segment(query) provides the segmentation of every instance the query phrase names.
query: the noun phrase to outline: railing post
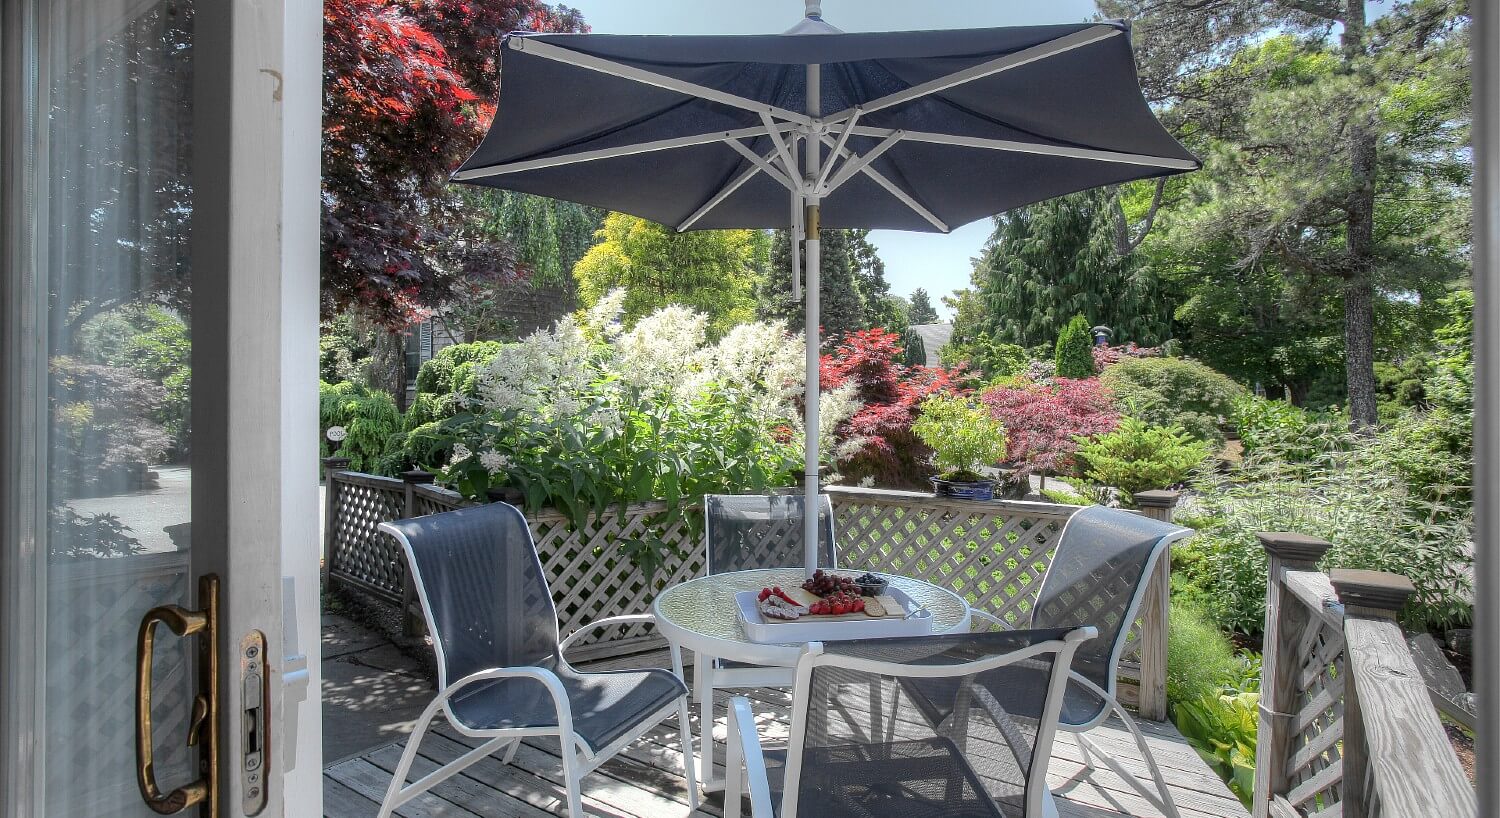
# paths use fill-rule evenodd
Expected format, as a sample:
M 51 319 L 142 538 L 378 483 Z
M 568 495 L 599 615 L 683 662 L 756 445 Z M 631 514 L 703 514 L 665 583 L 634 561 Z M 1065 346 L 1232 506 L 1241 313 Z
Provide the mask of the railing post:
M 1372 783 L 1363 716 L 1353 666 L 1353 657 L 1348 657 L 1345 664 L 1347 680 L 1344 689 L 1343 730 L 1343 784 L 1341 792 L 1342 815 L 1346 818 L 1368 818 L 1371 809 L 1370 788 Z M 1344 614 L 1346 621 L 1352 617 L 1378 617 L 1393 620 L 1415 590 L 1412 583 L 1404 576 L 1379 571 L 1335 569 L 1330 572 L 1330 581 L 1345 609 Z
M 423 618 L 417 610 L 415 590 L 410 565 L 404 566 L 402 578 L 402 623 L 403 633 L 408 636 L 422 636 L 424 625 Z M 404 518 L 418 517 L 415 492 L 418 485 L 434 483 L 435 475 L 418 468 L 401 473 L 401 478 L 404 485 Z
M 1160 555 L 1148 583 L 1142 605 L 1141 618 L 1140 677 L 1137 707 L 1141 717 L 1157 721 L 1165 721 L 1167 717 L 1166 685 L 1170 604 L 1170 583 L 1171 561 L 1169 547 Z M 1132 499 L 1142 515 L 1170 523 L 1180 494 L 1175 491 L 1153 490 L 1135 493 Z
M 1287 762 L 1293 741 L 1290 712 L 1296 706 L 1297 678 L 1300 662 L 1297 652 L 1306 629 L 1314 624 L 1311 613 L 1290 597 L 1284 582 L 1286 570 L 1313 570 L 1332 544 L 1317 538 L 1286 532 L 1261 532 L 1257 535 L 1268 555 L 1268 570 L 1260 708 L 1252 809 L 1252 818 L 1269 818 L 1271 797 L 1287 790 Z
M 349 458 L 334 456 L 320 459 L 324 472 L 324 491 L 325 495 L 323 525 L 321 574 L 321 585 L 324 590 L 329 589 L 329 575 L 334 554 L 333 545 L 336 539 L 337 525 L 337 511 L 339 506 L 337 473 L 348 468 L 350 464 Z

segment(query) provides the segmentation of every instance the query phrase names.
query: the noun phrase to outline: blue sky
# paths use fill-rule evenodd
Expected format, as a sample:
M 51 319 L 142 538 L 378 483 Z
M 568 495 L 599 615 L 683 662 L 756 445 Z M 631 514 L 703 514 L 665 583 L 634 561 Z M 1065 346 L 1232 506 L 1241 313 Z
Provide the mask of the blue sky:
M 1073 22 L 1089 19 L 1096 11 L 1092 0 L 899 0 L 822 0 L 823 18 L 831 24 L 848 31 L 914 30 Z M 578 8 L 596 33 L 747 34 L 777 33 L 791 27 L 803 15 L 803 0 L 566 0 L 566 4 Z M 968 284 L 971 257 L 976 256 L 991 231 L 990 220 L 981 220 L 946 235 L 875 230 L 870 236 L 885 262 L 892 292 L 904 296 L 919 286 L 929 291 L 940 314 L 948 314 L 938 298 Z

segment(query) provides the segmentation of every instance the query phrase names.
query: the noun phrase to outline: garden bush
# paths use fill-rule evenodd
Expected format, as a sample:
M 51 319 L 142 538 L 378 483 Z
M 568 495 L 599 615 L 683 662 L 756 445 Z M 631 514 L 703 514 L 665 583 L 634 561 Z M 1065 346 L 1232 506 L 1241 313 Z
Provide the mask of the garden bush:
M 172 438 L 156 419 L 169 398 L 167 388 L 126 368 L 83 362 L 68 356 L 54 356 L 49 363 L 51 382 L 49 401 L 55 437 L 51 444 L 66 449 L 72 456 L 61 458 L 50 476 L 54 491 L 61 497 L 91 496 L 139 489 L 148 466 L 160 463 L 172 445 Z
M 988 413 L 964 398 L 938 395 L 930 397 L 921 404 L 920 414 L 912 427 L 913 433 L 934 452 L 934 463 L 943 479 L 957 481 L 979 481 L 984 479 L 978 469 L 998 463 L 1006 454 L 1005 431 L 1002 424 Z
M 1201 469 L 1191 484 L 1194 501 L 1180 512 L 1179 521 L 1197 530 L 1197 535 L 1174 549 L 1174 563 L 1185 583 L 1199 591 L 1219 626 L 1255 635 L 1263 629 L 1267 556 L 1254 534 L 1259 531 L 1293 531 L 1328 540 L 1333 546 L 1321 566 L 1383 570 L 1408 576 L 1417 589 L 1403 616 L 1412 628 L 1448 628 L 1471 621 L 1473 514 L 1467 505 L 1448 497 L 1432 498 L 1415 489 L 1399 465 L 1410 445 L 1394 434 L 1360 435 L 1329 427 L 1317 427 L 1316 454 L 1300 463 L 1289 461 L 1275 444 L 1248 453 L 1239 466 L 1227 472 Z
M 1062 329 L 1057 339 L 1055 350 L 1056 376 L 1060 378 L 1071 378 L 1075 379 L 1090 378 L 1097 374 L 1092 351 L 1093 345 L 1090 326 L 1084 315 L 1076 315 Z
M 1236 655 L 1233 644 L 1200 607 L 1173 600 L 1169 615 L 1169 622 L 1166 691 L 1169 704 L 1174 708 L 1181 703 L 1201 700 L 1204 696 L 1218 693 L 1222 687 L 1236 680 L 1245 662 Z
M 984 380 L 992 381 L 996 379 L 1017 375 L 1025 370 L 1030 361 L 1027 351 L 1018 345 L 996 341 L 986 334 L 981 334 L 971 342 L 959 344 L 950 343 L 940 350 L 939 357 L 944 365 L 950 367 L 963 367 L 971 373 L 976 373 Z
M 1281 400 L 1272 400 L 1248 394 L 1236 398 L 1232 416 L 1235 429 L 1245 451 L 1250 452 L 1274 447 L 1286 458 L 1293 461 L 1302 461 L 1312 456 L 1318 448 L 1317 435 L 1312 429 L 1319 419 L 1307 411 Z
M 1219 427 L 1233 416 L 1236 399 L 1245 394 L 1246 390 L 1227 376 L 1201 363 L 1186 358 L 1125 358 L 1105 370 L 1099 377 L 1113 392 L 1116 403 L 1122 412 L 1157 426 L 1181 425 L 1194 438 L 1220 444 L 1225 439 Z
M 443 348 L 420 367 L 416 379 L 417 393 L 441 396 L 453 393 L 465 393 L 465 386 L 473 386 L 471 376 L 475 366 L 487 363 L 500 353 L 504 345 L 494 340 L 450 345 Z
M 391 396 L 348 382 L 333 384 L 319 382 L 320 456 L 328 457 L 331 449 L 325 433 L 331 426 L 343 426 L 348 436 L 339 446 L 338 455 L 349 458 L 351 470 L 372 472 L 377 471 L 386 454 L 393 436 L 401 431 L 402 419 Z
M 189 453 L 191 368 L 191 342 L 187 323 L 174 312 L 159 306 L 127 305 L 96 316 L 81 328 L 78 341 L 79 358 L 83 363 L 103 365 L 127 370 L 142 379 L 159 385 L 164 389 L 163 398 L 150 412 L 149 419 L 162 427 L 170 438 L 170 446 L 162 457 L 183 459 Z
M 1171 487 L 1183 481 L 1210 453 L 1208 443 L 1191 438 L 1180 426 L 1161 427 L 1149 425 L 1139 419 L 1127 417 L 1114 430 L 1091 438 L 1079 438 L 1077 454 L 1080 469 L 1087 480 L 1120 489 L 1126 495 L 1125 499 L 1137 492 Z
M 1072 474 L 1078 438 L 1102 434 L 1115 428 L 1120 418 L 1112 404 L 1110 391 L 1097 379 L 1078 380 L 1058 378 L 1049 384 L 1022 380 L 1011 386 L 995 386 L 984 391 L 980 399 L 995 418 L 1003 424 L 1007 438 L 1007 461 L 1017 465 L 1017 476 L 1060 474 Z

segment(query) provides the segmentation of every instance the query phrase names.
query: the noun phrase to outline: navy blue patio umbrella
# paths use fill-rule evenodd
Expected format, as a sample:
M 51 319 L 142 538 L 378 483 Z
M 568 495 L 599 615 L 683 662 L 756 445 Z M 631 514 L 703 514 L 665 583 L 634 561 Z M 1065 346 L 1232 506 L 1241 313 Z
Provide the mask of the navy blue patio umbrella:
M 793 252 L 793 290 L 806 300 L 807 375 L 805 489 L 812 509 L 818 489 L 819 228 L 879 228 L 942 232 L 1002 211 L 1080 190 L 1195 170 L 1200 164 L 1159 123 L 1140 92 L 1126 23 L 1120 21 L 943 31 L 844 33 L 823 21 L 818 0 L 806 0 L 806 18 L 781 35 L 681 36 L 513 33 L 503 40 L 501 89 L 494 121 L 480 146 L 453 176 L 455 181 L 560 198 L 643 217 L 678 229 L 785 228 L 802 244 L 805 266 Z M 807 571 L 815 566 L 817 516 L 806 515 Z

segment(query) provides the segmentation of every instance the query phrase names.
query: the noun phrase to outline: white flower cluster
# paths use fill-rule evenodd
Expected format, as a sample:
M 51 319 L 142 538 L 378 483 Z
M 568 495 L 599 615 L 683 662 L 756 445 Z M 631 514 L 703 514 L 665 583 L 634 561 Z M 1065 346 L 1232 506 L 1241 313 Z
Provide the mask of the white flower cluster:
M 646 397 L 665 397 L 684 402 L 696 399 L 716 385 L 748 399 L 753 415 L 769 429 L 786 426 L 799 448 L 804 435 L 800 404 L 805 387 L 805 343 L 801 333 L 789 333 L 782 322 L 751 322 L 732 327 L 719 342 L 708 344 L 706 316 L 676 305 L 657 310 L 626 329 L 620 322 L 625 291 L 614 289 L 578 320 L 567 316 L 549 330 L 541 330 L 506 348 L 478 373 L 479 408 L 491 411 L 514 409 L 546 419 L 576 415 L 592 399 L 626 387 Z M 837 463 L 862 447 L 863 440 L 837 440 L 832 432 L 862 408 L 851 384 L 819 395 L 822 456 Z M 615 408 L 595 408 L 590 421 L 603 428 L 618 429 L 623 421 Z

